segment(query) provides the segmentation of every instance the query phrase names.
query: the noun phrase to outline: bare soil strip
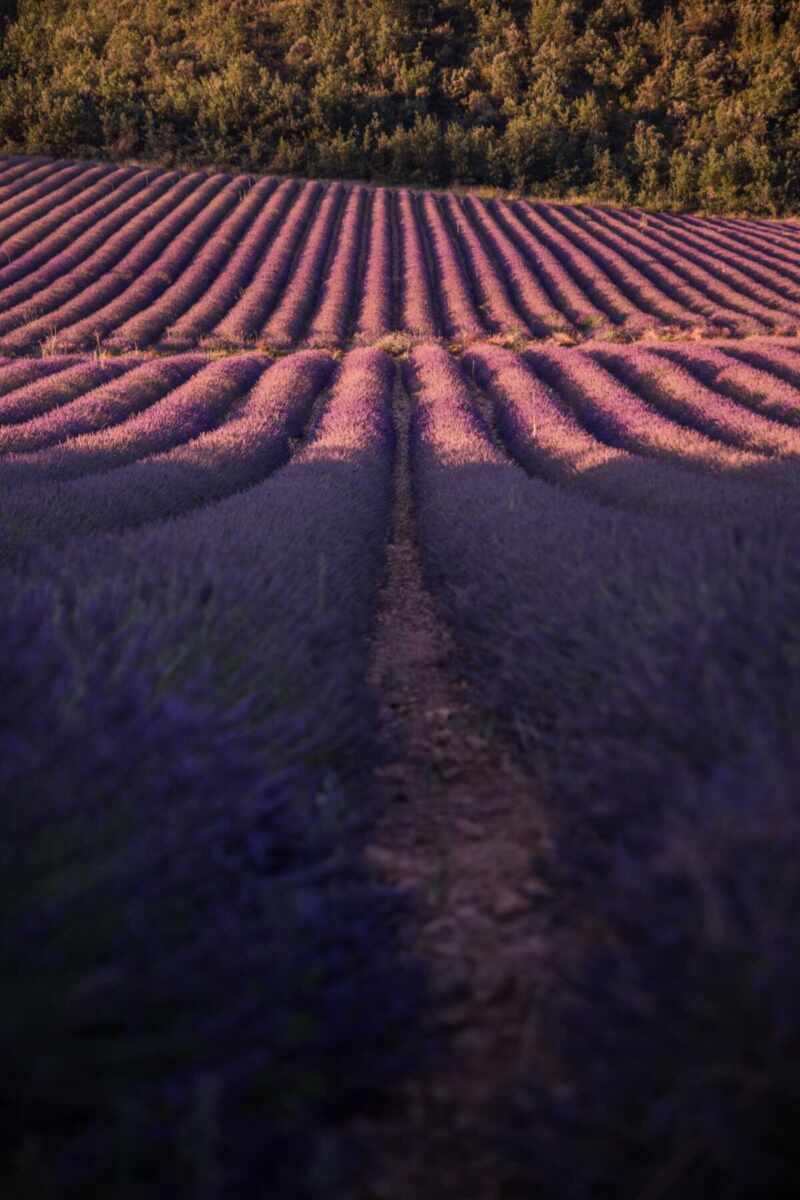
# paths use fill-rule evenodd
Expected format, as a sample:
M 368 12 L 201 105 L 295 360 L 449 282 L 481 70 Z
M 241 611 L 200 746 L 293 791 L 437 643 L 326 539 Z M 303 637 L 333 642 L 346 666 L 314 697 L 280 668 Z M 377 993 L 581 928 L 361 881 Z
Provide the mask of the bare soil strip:
M 367 854 L 373 868 L 388 882 L 411 892 L 417 916 L 407 934 L 410 950 L 429 968 L 436 998 L 434 1019 L 448 1045 L 445 1060 L 430 1077 L 410 1084 L 396 1111 L 361 1128 L 381 1148 L 381 1178 L 374 1180 L 368 1195 L 376 1200 L 443 1199 L 497 1200 L 506 1194 L 491 1150 L 486 1115 L 492 1097 L 511 1088 L 516 1064 L 525 1052 L 540 946 L 533 931 L 531 856 L 544 835 L 540 788 L 516 766 L 467 696 L 455 673 L 457 655 L 450 634 L 424 584 L 417 545 L 408 458 L 408 430 L 411 400 L 398 381 L 394 399 L 397 445 L 393 529 L 374 642 L 371 682 L 381 696 L 380 736 L 386 761 L 375 773 L 382 817 Z

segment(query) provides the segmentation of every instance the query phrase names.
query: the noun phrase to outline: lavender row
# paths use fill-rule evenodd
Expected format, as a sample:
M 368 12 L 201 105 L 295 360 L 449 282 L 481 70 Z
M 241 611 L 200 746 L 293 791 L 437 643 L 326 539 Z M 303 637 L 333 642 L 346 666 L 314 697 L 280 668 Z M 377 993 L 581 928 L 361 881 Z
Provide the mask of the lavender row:
M 718 386 L 711 387 L 702 382 L 703 367 L 707 360 L 702 350 L 692 349 L 681 355 L 675 353 L 666 358 L 638 347 L 620 354 L 606 348 L 594 350 L 592 356 L 654 406 L 684 424 L 716 439 L 753 452 L 771 455 L 797 455 L 800 451 L 800 431 L 747 407 L 724 393 Z M 789 389 L 779 380 L 765 375 L 764 381 L 769 391 L 785 394 Z M 735 369 L 735 364 L 720 354 L 721 365 L 718 378 L 723 382 L 726 368 Z M 800 392 L 794 398 L 800 408 Z M 691 372 L 699 370 L 700 378 Z
M 349 339 L 351 327 L 357 316 L 357 307 L 354 302 L 363 289 L 361 273 L 363 267 L 364 243 L 368 229 L 368 194 L 364 189 L 354 188 L 344 199 L 344 209 L 339 230 L 335 237 L 329 269 L 322 274 L 316 311 L 305 340 L 314 345 L 340 345 Z M 308 306 L 306 316 L 314 309 L 313 300 Z
M 697 229 L 690 223 L 675 226 L 665 215 L 655 214 L 643 227 L 639 221 L 639 227 L 651 243 L 656 243 L 670 252 L 686 252 L 690 260 L 699 264 L 713 277 L 721 275 L 745 294 L 750 292 L 771 307 L 785 303 L 795 312 L 800 293 L 798 288 L 800 255 L 787 248 L 779 255 L 751 244 L 746 238 L 728 239 L 712 230 Z M 629 213 L 597 212 L 597 216 L 627 230 L 632 227 L 632 217 Z
M 282 471 L 248 490 L 156 528 L 77 539 L 61 550 L 31 544 L 17 574 L 0 573 L 4 614 L 0 778 L 4 881 L 2 959 L 9 1038 L 0 1093 L 9 1116 L 4 1129 L 12 1190 L 32 1191 L 43 1161 L 52 1191 L 69 1198 L 98 1190 L 158 1188 L 219 1198 L 257 1192 L 266 1177 L 277 1200 L 312 1194 L 349 1195 L 356 1170 L 369 1179 L 371 1166 L 343 1119 L 373 1106 L 415 1063 L 419 974 L 399 956 L 399 899 L 371 879 L 359 850 L 371 817 L 364 788 L 374 710 L 366 686 L 368 635 L 383 561 L 391 494 L 391 359 L 366 349 L 347 356 L 312 436 Z M 239 423 L 199 471 L 204 489 L 220 478 L 216 455 L 234 470 L 238 438 L 246 474 L 256 442 L 272 464 L 281 425 L 305 420 L 312 395 L 328 380 L 333 360 L 315 352 L 276 364 L 263 374 Z M 44 975 L 53 979 L 59 1004 L 31 1005 Z M 167 494 L 181 483 L 164 472 Z
M 257 265 L 251 281 L 232 308 L 214 328 L 214 333 L 233 344 L 256 339 L 267 318 L 278 302 L 288 281 L 297 252 L 309 231 L 313 217 L 323 198 L 323 189 L 321 184 L 305 184 L 300 190 L 295 202 L 289 210 L 282 225 L 276 232 L 263 259 Z
M 795 506 L 800 445 L 800 390 L 767 368 L 793 362 L 800 378 L 800 354 L 773 342 L 752 342 L 749 352 L 765 364 L 761 369 L 711 345 L 673 343 L 650 350 L 597 343 L 590 350 L 545 348 L 520 355 L 480 342 L 462 359 L 463 370 L 490 396 L 497 433 L 509 453 L 529 474 L 585 492 L 606 504 L 664 514 L 692 513 L 722 520 L 755 505 L 777 517 Z M 196 442 L 215 446 L 248 409 L 244 397 L 270 360 L 254 354 L 209 362 L 202 356 L 188 354 L 170 358 L 16 360 L 0 368 L 0 481 L 21 530 L 89 527 L 117 510 L 95 500 L 107 485 L 101 480 L 69 484 L 53 503 L 42 504 L 38 484 L 110 471 L 155 455 L 180 458 Z M 286 359 L 286 378 L 307 361 L 296 354 Z M 125 473 L 114 485 L 124 491 Z M 138 483 L 130 491 L 145 496 Z
M 0 197 L 0 221 L 16 211 L 21 210 L 56 192 L 61 185 L 79 175 L 85 168 L 79 164 L 68 161 L 46 163 L 8 186 Z
M 77 196 L 84 207 L 103 185 L 109 176 L 114 174 L 114 168 L 109 165 L 99 165 L 89 168 L 74 167 L 57 179 L 58 187 L 40 185 L 29 193 L 5 201 L 0 195 L 0 249 L 5 250 L 7 243 L 21 230 L 27 231 L 45 215 L 50 225 L 61 224 L 67 216 Z
M 143 308 L 134 306 L 132 316 L 120 324 L 113 320 L 109 327 L 114 331 L 102 340 L 109 346 L 116 349 L 128 349 L 161 341 L 165 331 L 180 318 L 186 319 L 186 315 L 200 301 L 208 302 L 208 291 L 218 277 L 221 270 L 230 263 L 231 255 L 248 237 L 255 222 L 277 187 L 276 180 L 266 179 L 260 181 L 248 191 L 242 202 L 227 215 L 200 251 L 192 254 L 190 263 L 158 298 L 154 298 Z M 188 229 L 182 238 L 188 241 Z
M 757 457 L 734 460 L 733 469 L 722 475 L 725 464 L 705 442 L 700 444 L 710 457 L 711 471 L 704 455 L 699 473 L 690 457 L 650 455 L 648 446 L 619 445 L 619 439 L 603 439 L 593 432 L 593 422 L 585 417 L 598 386 L 580 377 L 580 373 L 546 374 L 529 360 L 499 347 L 480 344 L 463 357 L 464 382 L 471 380 L 488 395 L 497 436 L 511 458 L 530 475 L 575 490 L 608 505 L 663 516 L 670 515 L 720 521 L 757 507 L 779 519 L 785 508 L 791 510 L 800 476 L 793 470 Z M 611 384 L 615 402 L 625 408 L 625 392 Z M 674 440 L 682 440 L 683 430 L 677 426 L 671 432 Z
M 555 257 L 568 277 L 574 280 L 577 286 L 614 325 L 623 327 L 634 337 L 659 326 L 659 316 L 642 309 L 634 298 L 619 286 L 619 279 L 614 277 L 614 264 L 599 261 L 531 206 L 518 204 L 499 205 L 501 215 L 510 221 L 513 217 L 531 237 L 529 248 L 541 246 Z
M 800 368 L 800 360 L 791 352 L 766 344 L 762 351 L 766 359 L 766 370 L 747 361 L 748 349 L 744 347 L 734 355 L 726 354 L 721 348 L 709 346 L 692 347 L 690 351 L 683 347 L 659 348 L 658 354 L 671 366 L 676 363 L 685 364 L 695 375 L 734 402 L 775 423 L 782 422 L 796 428 L 800 420 L 800 375 L 795 374 L 795 383 L 783 378 L 772 367 L 772 361 L 795 362 Z
M 549 292 L 575 328 L 582 331 L 593 331 L 597 333 L 602 329 L 609 331 L 614 324 L 613 305 L 608 311 L 594 302 L 574 277 L 568 271 L 553 248 L 540 236 L 535 237 L 511 205 L 494 204 L 489 206 L 492 216 L 507 238 L 517 246 L 525 257 L 528 269 L 543 280 Z M 590 272 L 588 278 L 590 282 L 596 272 Z
M 663 520 L 611 509 L 522 473 L 495 444 L 454 361 L 436 347 L 414 351 L 408 378 L 418 406 L 412 427 L 412 465 L 420 543 L 426 576 L 452 626 L 472 694 L 530 767 L 551 832 L 549 847 L 531 850 L 537 895 L 527 916 L 531 944 L 544 949 L 530 964 L 540 988 L 535 1037 L 521 1055 L 515 1093 L 496 1098 L 489 1112 L 517 1193 L 584 1200 L 596 1195 L 640 1196 L 661 1191 L 700 1198 L 712 1185 L 724 1195 L 758 1195 L 765 1177 L 774 1194 L 790 1195 L 796 1179 L 796 1080 L 790 1050 L 798 1035 L 797 937 L 793 913 L 800 894 L 796 858 L 800 837 L 795 802 L 800 771 L 795 728 L 800 574 L 796 557 L 797 515 L 777 522 L 755 508 L 727 521 Z
M 93 189 L 72 206 L 77 210 L 75 214 L 54 226 L 43 218 L 26 227 L 26 231 L 8 239 L 0 249 L 4 265 L 0 269 L 0 287 L 5 302 L 10 305 L 59 278 L 59 271 L 70 270 L 86 259 L 131 218 L 164 193 L 175 177 L 163 172 L 156 173 L 155 181 L 139 171 L 120 171 L 117 178 L 112 177 L 115 187 L 110 196 L 97 202 L 92 194 Z M 26 285 L 10 291 L 11 286 L 24 278 Z M 68 247 L 71 251 L 69 258 L 58 258 Z
M 741 473 L 758 467 L 761 460 L 757 454 L 715 439 L 711 434 L 678 422 L 671 415 L 650 404 L 636 391 L 601 366 L 593 354 L 548 349 L 532 351 L 525 357 L 578 414 L 583 424 L 601 440 L 636 454 L 649 455 L 705 471 L 723 474 Z
M 563 234 L 567 242 L 576 244 L 597 270 L 605 272 L 616 286 L 638 311 L 661 323 L 684 327 L 698 319 L 692 313 L 698 311 L 698 299 L 692 291 L 677 287 L 673 275 L 668 277 L 654 269 L 650 261 L 629 252 L 628 247 L 616 248 L 609 240 L 603 241 L 592 231 L 587 231 L 567 218 L 567 208 L 537 204 L 529 206 L 548 226 Z M 701 313 L 708 307 L 700 300 Z
M 340 223 L 345 197 L 345 188 L 335 185 L 327 191 L 320 205 L 317 218 L 297 259 L 279 302 L 275 307 L 269 319 L 257 336 L 272 345 L 286 348 L 301 340 L 310 315 L 315 309 L 321 281 L 327 278 L 329 261 Z
M 712 328 L 721 328 L 736 336 L 763 332 L 766 326 L 750 309 L 758 310 L 758 304 L 749 301 L 738 304 L 723 285 L 707 287 L 705 279 L 696 278 L 696 272 L 687 273 L 673 256 L 658 257 L 651 247 L 643 246 L 635 234 L 629 231 L 623 237 L 582 215 L 580 211 L 564 207 L 556 219 L 566 221 L 570 236 L 585 239 L 601 262 L 608 257 L 618 262 L 631 278 L 640 280 L 641 295 L 647 297 L 655 311 L 671 315 L 677 326 L 684 327 L 692 320 L 696 323 L 705 322 Z
M 5 334 L 46 311 L 51 311 L 91 286 L 96 280 L 115 269 L 159 220 L 195 190 L 198 181 L 192 178 L 181 180 L 177 174 L 160 176 L 99 225 L 53 256 L 46 264 L 20 276 L 17 263 L 12 263 L 0 276 L 0 333 Z
M 481 335 L 485 328 L 480 316 L 465 263 L 447 226 L 443 210 L 435 197 L 429 194 L 422 199 L 422 214 L 429 230 L 436 276 L 441 289 L 441 303 L 445 314 L 448 335 L 465 340 L 471 340 Z
M 426 255 L 424 230 L 418 208 L 421 196 L 404 188 L 398 194 L 396 217 L 399 232 L 398 245 L 401 266 L 400 271 L 402 290 L 402 312 L 403 328 L 413 335 L 428 338 L 437 336 L 441 331 L 436 309 L 434 276 Z
M 394 216 L 395 193 L 382 189 L 371 193 L 369 203 L 369 225 L 361 295 L 355 298 L 358 315 L 356 330 L 358 338 L 363 341 L 376 341 L 390 332 L 393 327 L 394 297 L 397 290 L 394 278 L 394 271 L 398 256 L 395 249 L 396 235 L 396 222 Z
M 172 403 L 177 398 L 169 395 L 207 364 L 200 354 L 166 359 L 156 358 L 143 361 L 122 357 L 106 363 L 89 361 L 59 372 L 6 397 L 6 406 L 16 399 L 15 415 L 19 417 L 23 404 L 29 414 L 35 405 L 39 413 L 0 428 L 0 477 L 8 481 L 18 478 L 58 476 L 57 464 L 71 462 L 85 470 L 98 469 L 104 460 L 96 458 L 99 447 L 123 442 L 136 454 L 138 436 L 145 421 L 151 429 L 159 421 L 167 433 L 172 423 L 178 436 L 181 421 Z M 192 388 L 192 402 L 204 393 L 204 383 L 201 377 Z M 212 389 L 219 380 L 208 376 Z
M 241 199 L 242 189 L 247 190 L 249 182 L 245 177 L 233 179 L 204 206 L 145 269 L 141 278 L 135 279 L 108 303 L 99 307 L 92 307 L 90 314 L 75 322 L 69 320 L 59 339 L 66 349 L 83 347 L 95 340 L 99 342 L 128 321 L 142 313 L 149 316 L 153 308 L 157 309 L 164 294 L 180 275 L 196 275 L 199 255 L 214 245 L 218 229 Z
M 116 527 L 181 511 L 185 487 L 172 496 L 156 486 L 137 491 L 136 478 L 158 480 L 159 470 L 131 470 L 190 445 L 204 434 L 220 429 L 226 416 L 236 419 L 235 404 L 246 405 L 248 394 L 268 364 L 261 355 L 232 357 L 202 366 L 191 359 L 157 360 L 131 372 L 131 379 L 105 389 L 96 404 L 96 409 L 118 419 L 107 426 L 29 453 L 6 455 L 0 462 L 0 489 L 7 516 L 0 552 L 8 561 L 36 540 L 65 540 L 72 535 Z M 182 458 L 187 478 L 192 475 L 192 456 L 176 454 L 173 475 L 179 475 Z M 226 491 L 225 474 L 221 467 L 219 480 L 213 484 L 211 492 Z M 187 488 L 195 503 L 204 502 L 204 492 Z M 88 406 L 95 400 L 91 396 L 81 415 L 86 419 Z M 168 477 L 172 459 L 162 474 Z M 214 441 L 209 449 L 213 461 Z
M 0 161 L 0 194 L 4 194 L 9 185 L 15 183 L 20 177 L 31 174 L 39 168 L 44 162 L 49 161 L 44 157 L 30 157 L 22 155 L 4 155 Z
M 18 278 L 47 261 L 106 215 L 119 209 L 121 201 L 145 187 L 145 177 L 134 168 L 120 168 L 103 174 L 93 186 L 80 189 L 76 196 L 53 211 L 48 206 L 44 215 L 37 220 L 26 220 L 18 232 L 4 239 L 0 245 L 0 256 L 5 265 L 14 263 Z M 4 271 L 3 278 L 8 282 L 12 281 L 13 272 Z
M 767 279 L 774 280 L 776 271 L 783 273 L 790 286 L 787 293 L 794 299 L 798 298 L 796 284 L 800 267 L 800 247 L 789 244 L 777 245 L 758 237 L 756 223 L 750 231 L 745 225 L 735 232 L 713 221 L 695 218 L 687 214 L 679 216 L 667 213 L 651 214 L 649 219 L 654 229 L 663 230 L 680 237 L 688 237 L 690 241 L 715 253 L 720 249 L 732 253 L 732 261 L 737 265 L 751 270 L 754 265 L 768 268 Z
M 509 287 L 517 309 L 523 314 L 527 325 L 534 336 L 545 336 L 549 333 L 572 330 L 571 322 L 553 303 L 536 270 L 532 269 L 514 242 L 496 220 L 490 207 L 477 201 L 471 197 L 466 197 L 462 203 L 462 208 L 470 217 L 489 254 Z
M 711 298 L 721 300 L 734 312 L 741 311 L 740 332 L 754 332 L 743 321 L 757 317 L 768 328 L 780 322 L 783 313 L 791 319 L 798 316 L 798 303 L 790 294 L 781 273 L 775 272 L 763 283 L 757 282 L 757 274 L 749 263 L 741 263 L 746 272 L 731 263 L 730 257 L 716 249 L 712 252 L 704 249 L 690 233 L 676 237 L 646 223 L 633 221 L 629 215 L 588 209 L 583 219 L 591 218 L 601 226 L 605 234 L 614 238 L 620 236 L 653 256 L 661 264 L 668 265 L 689 282 L 700 288 Z M 680 259 L 675 263 L 676 252 L 680 253 Z
M 165 343 L 170 348 L 188 348 L 217 325 L 220 320 L 236 303 L 250 285 L 261 260 L 274 239 L 291 204 L 295 201 L 300 186 L 295 181 L 285 181 L 267 199 L 245 234 L 225 262 L 225 267 L 207 287 L 206 291 L 178 316 L 166 330 Z M 175 287 L 182 288 L 183 281 L 179 280 Z
M 479 299 L 478 308 L 482 310 L 484 323 L 489 330 L 530 335 L 531 331 L 525 316 L 519 309 L 508 281 L 499 266 L 492 259 L 473 224 L 470 211 L 462 199 L 449 195 L 443 198 L 444 209 L 447 213 L 452 236 L 459 247 L 476 295 Z
M 73 271 L 32 303 L 5 312 L 0 320 L 0 328 L 7 331 L 3 339 L 5 347 L 18 351 L 29 349 L 55 333 L 65 332 L 68 340 L 69 329 L 84 319 L 92 316 L 132 285 L 141 286 L 138 282 L 140 275 L 166 251 L 176 254 L 173 243 L 194 218 L 206 220 L 205 208 L 230 181 L 225 175 L 216 175 L 199 182 L 155 224 L 151 225 L 138 243 L 131 237 L 131 227 L 127 226 L 115 250 L 113 267 L 100 278 L 90 278 L 85 268 Z M 149 299 L 148 290 L 145 286 L 145 299 Z M 179 183 L 174 192 L 182 190 Z
M 124 362 L 87 362 L 85 356 L 59 355 L 42 358 L 5 359 L 0 362 L 0 426 L 31 420 L 80 395 L 89 387 L 111 378 L 126 367 Z
M 224 374 L 212 367 L 197 372 L 196 379 L 155 404 L 138 421 L 130 420 L 105 436 L 84 436 L 33 454 L 8 456 L 0 462 L 0 486 L 4 494 L 12 536 L 6 539 L 6 553 L 15 558 L 32 538 L 55 541 L 102 530 L 112 530 L 159 520 L 213 502 L 257 484 L 288 460 L 293 449 L 303 437 L 313 405 L 333 372 L 333 360 L 321 352 L 302 351 L 271 367 L 254 356 L 226 361 Z M 182 413 L 184 429 L 174 420 L 168 439 L 161 427 L 168 424 L 183 396 L 198 391 L 208 409 L 208 396 L 228 408 L 228 419 L 204 432 L 197 415 L 209 418 L 194 400 L 194 423 L 186 427 L 187 412 Z M 151 391 L 166 386 L 168 370 L 178 384 L 191 366 L 175 360 L 150 382 Z M 142 394 L 146 381 L 132 380 L 127 393 Z M 138 458 L 144 433 L 127 425 L 143 427 L 151 439 Z M 157 435 L 164 449 L 151 451 Z M 237 402 L 230 412 L 231 397 Z
M 121 350 L 148 346 L 190 350 L 202 342 L 282 348 L 375 341 L 395 332 L 418 339 L 453 338 L 466 345 L 492 334 L 516 334 L 534 340 L 560 334 L 578 341 L 611 333 L 625 340 L 672 328 L 721 335 L 794 333 L 800 320 L 800 243 L 758 221 L 746 226 L 708 220 L 561 205 L 502 201 L 330 184 L 189 175 L 89 164 L 45 163 L 12 177 L 0 196 L 0 349 L 17 353 L 36 349 L 53 336 L 65 348 L 83 349 L 104 342 Z

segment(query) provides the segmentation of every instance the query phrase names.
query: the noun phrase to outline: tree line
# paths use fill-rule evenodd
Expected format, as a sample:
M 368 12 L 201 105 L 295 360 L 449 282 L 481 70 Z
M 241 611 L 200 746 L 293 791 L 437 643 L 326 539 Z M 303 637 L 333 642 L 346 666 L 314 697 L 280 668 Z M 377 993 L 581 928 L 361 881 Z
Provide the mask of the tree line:
M 0 0 L 0 151 L 219 165 L 241 169 L 437 186 L 478 185 L 554 197 L 575 196 L 654 207 L 785 214 L 800 206 L 800 0 L 367 0 Z

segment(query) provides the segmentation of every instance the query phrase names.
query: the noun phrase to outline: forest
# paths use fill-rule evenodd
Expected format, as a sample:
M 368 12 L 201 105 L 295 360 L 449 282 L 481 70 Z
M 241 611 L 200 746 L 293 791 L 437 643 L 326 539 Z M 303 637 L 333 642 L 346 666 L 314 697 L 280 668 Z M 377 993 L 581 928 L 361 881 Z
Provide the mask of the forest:
M 184 165 L 441 187 L 464 185 L 553 198 L 581 198 L 649 208 L 780 215 L 797 211 L 800 204 L 800 2 L 790 0 L 448 0 L 84 0 L 0 0 L 0 152 Z

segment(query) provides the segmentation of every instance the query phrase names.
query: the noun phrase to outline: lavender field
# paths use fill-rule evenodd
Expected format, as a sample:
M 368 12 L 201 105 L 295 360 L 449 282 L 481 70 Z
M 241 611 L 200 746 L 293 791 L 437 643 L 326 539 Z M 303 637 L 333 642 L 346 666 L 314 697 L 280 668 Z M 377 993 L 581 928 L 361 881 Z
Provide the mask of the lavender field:
M 366 344 L 399 332 L 416 341 L 433 338 L 466 343 L 500 333 L 525 338 L 635 338 L 661 332 L 730 337 L 763 333 L 795 334 L 800 320 L 800 224 L 709 218 L 440 194 L 201 171 L 192 173 L 33 158 L 7 161 L 0 173 L 0 351 L 164 348 L 181 351 L 203 345 L 277 348 Z
M 381 1200 L 469 1195 L 476 1200 L 791 1196 L 800 1177 L 799 963 L 800 603 L 800 226 L 791 222 L 706 219 L 367 187 L 11 157 L 0 161 L 0 580 L 6 647 L 0 658 L 0 789 L 3 795 L 3 1111 L 0 1183 L 20 1200 L 89 1195 Z M 535 813 L 540 834 L 517 838 L 515 866 L 465 907 L 458 883 L 512 809 Z M 414 1124 L 405 1103 L 419 1081 L 449 1070 L 480 1083 L 480 1101 L 437 1100 Z M 433 885 L 431 821 L 441 822 L 450 883 Z M 461 936 L 472 918 L 489 926 L 481 956 Z M 506 805 L 504 817 L 476 813 L 480 792 Z M 428 958 L 414 931 L 439 926 Z M 499 985 L 480 982 L 503 959 Z M 397 1172 L 417 1155 L 419 1178 Z

